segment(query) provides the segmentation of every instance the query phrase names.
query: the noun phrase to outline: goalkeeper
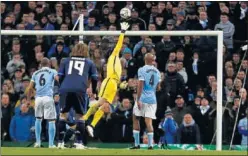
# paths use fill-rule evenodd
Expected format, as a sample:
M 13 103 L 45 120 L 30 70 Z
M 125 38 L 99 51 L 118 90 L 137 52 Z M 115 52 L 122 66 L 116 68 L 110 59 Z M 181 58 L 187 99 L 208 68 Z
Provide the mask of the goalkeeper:
M 88 132 L 91 137 L 94 137 L 93 129 L 100 120 L 103 117 L 104 113 L 109 113 L 107 108 L 111 106 L 108 104 L 112 104 L 114 98 L 117 92 L 117 87 L 120 81 L 122 70 L 121 62 L 120 61 L 119 54 L 123 44 L 124 37 L 125 31 L 129 28 L 129 24 L 125 22 L 124 22 L 122 23 L 121 24 L 121 33 L 118 40 L 117 44 L 112 53 L 108 59 L 107 66 L 107 76 L 103 81 L 98 95 L 99 99 L 97 103 L 92 105 L 84 116 L 84 120 L 88 120 L 89 117 L 94 113 L 94 117 L 90 125 L 89 124 L 86 128 Z

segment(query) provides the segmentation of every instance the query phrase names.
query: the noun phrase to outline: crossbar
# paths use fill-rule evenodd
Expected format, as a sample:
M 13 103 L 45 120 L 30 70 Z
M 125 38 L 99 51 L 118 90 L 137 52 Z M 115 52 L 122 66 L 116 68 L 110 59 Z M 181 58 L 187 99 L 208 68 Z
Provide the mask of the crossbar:
M 1 30 L 1 35 L 46 35 L 57 36 L 61 35 L 76 36 L 81 36 L 79 35 L 88 36 L 118 36 L 120 33 L 120 31 L 61 31 L 37 30 Z M 125 36 L 162 36 L 166 35 L 173 36 L 218 36 L 218 33 L 220 33 L 223 31 L 127 31 L 125 34 Z

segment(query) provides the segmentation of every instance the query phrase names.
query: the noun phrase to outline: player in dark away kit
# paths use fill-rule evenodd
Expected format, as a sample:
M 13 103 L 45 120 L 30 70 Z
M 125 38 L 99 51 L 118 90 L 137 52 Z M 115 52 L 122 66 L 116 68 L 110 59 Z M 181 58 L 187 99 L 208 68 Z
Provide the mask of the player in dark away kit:
M 76 114 L 75 116 L 76 130 L 76 138 L 75 145 L 77 149 L 84 149 L 85 147 L 83 144 L 83 139 L 85 124 L 83 119 L 85 103 L 86 91 L 88 87 L 88 81 L 90 77 L 91 79 L 93 92 L 96 93 L 97 77 L 97 72 L 96 68 L 94 64 L 91 60 L 87 58 L 88 54 L 88 49 L 86 44 L 78 43 L 72 50 L 71 57 L 64 59 L 61 63 L 59 71 L 60 79 L 62 82 L 59 90 L 60 94 L 60 103 L 61 109 L 59 121 L 58 125 L 59 133 L 59 139 L 58 148 L 64 148 L 64 144 L 63 140 L 66 129 L 67 117 L 68 113 L 73 106 Z

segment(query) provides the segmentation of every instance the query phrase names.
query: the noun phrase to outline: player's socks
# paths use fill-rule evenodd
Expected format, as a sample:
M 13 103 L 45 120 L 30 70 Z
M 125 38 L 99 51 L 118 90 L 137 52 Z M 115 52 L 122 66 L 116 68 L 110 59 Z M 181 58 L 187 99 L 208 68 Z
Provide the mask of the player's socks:
M 41 124 L 42 120 L 41 119 L 37 119 L 36 117 L 35 125 L 35 129 L 36 143 L 40 145 L 41 143 L 41 138 L 40 140 L 41 136 Z
M 63 142 L 66 131 L 66 121 L 64 120 L 59 120 L 58 124 L 59 134 L 59 138 L 58 140 L 61 144 Z
M 76 134 L 75 132 L 76 136 L 76 139 L 77 143 L 82 144 L 83 143 L 83 139 L 85 127 L 84 124 L 85 126 L 84 121 L 80 120 L 77 120 L 76 123 L 77 124 L 76 127 Z
M 88 110 L 87 112 L 83 117 L 84 120 L 88 120 L 89 117 L 96 112 L 98 107 L 97 104 L 93 104 Z
M 67 142 L 68 142 L 75 132 L 75 130 L 70 128 L 70 130 L 69 128 L 65 134 L 64 139 L 65 144 Z
M 140 131 L 136 130 L 133 130 L 133 135 L 135 143 L 135 147 L 139 146 L 140 144 Z
M 148 134 L 147 132 L 148 140 L 148 147 L 153 147 L 153 139 L 154 133 L 153 132 L 149 132 Z
M 49 145 L 50 147 L 54 146 L 54 140 L 56 132 L 55 123 L 54 121 L 50 121 L 49 124 L 48 130 L 49 134 Z
M 93 127 L 97 126 L 96 125 L 100 120 L 103 116 L 104 115 L 104 111 L 100 109 L 95 113 L 92 123 L 91 121 L 91 126 Z

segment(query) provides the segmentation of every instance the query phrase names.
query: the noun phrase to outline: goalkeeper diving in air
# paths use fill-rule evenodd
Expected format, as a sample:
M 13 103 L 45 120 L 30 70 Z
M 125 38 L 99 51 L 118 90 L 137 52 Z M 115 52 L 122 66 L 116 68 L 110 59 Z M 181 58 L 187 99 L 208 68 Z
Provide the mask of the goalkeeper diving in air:
M 117 92 L 117 88 L 120 81 L 122 70 L 121 62 L 120 61 L 119 54 L 123 44 L 124 37 L 125 31 L 129 28 L 129 24 L 125 22 L 121 22 L 121 33 L 118 40 L 117 44 L 114 49 L 112 53 L 108 59 L 107 66 L 107 76 L 103 81 L 101 85 L 100 90 L 98 95 L 99 99 L 97 103 L 92 105 L 84 116 L 83 119 L 87 121 L 89 117 L 94 114 L 94 117 L 90 125 L 88 125 L 86 129 L 91 137 L 94 137 L 94 128 L 103 116 L 104 114 L 109 112 L 104 112 L 104 108 L 109 107 L 112 103 Z

